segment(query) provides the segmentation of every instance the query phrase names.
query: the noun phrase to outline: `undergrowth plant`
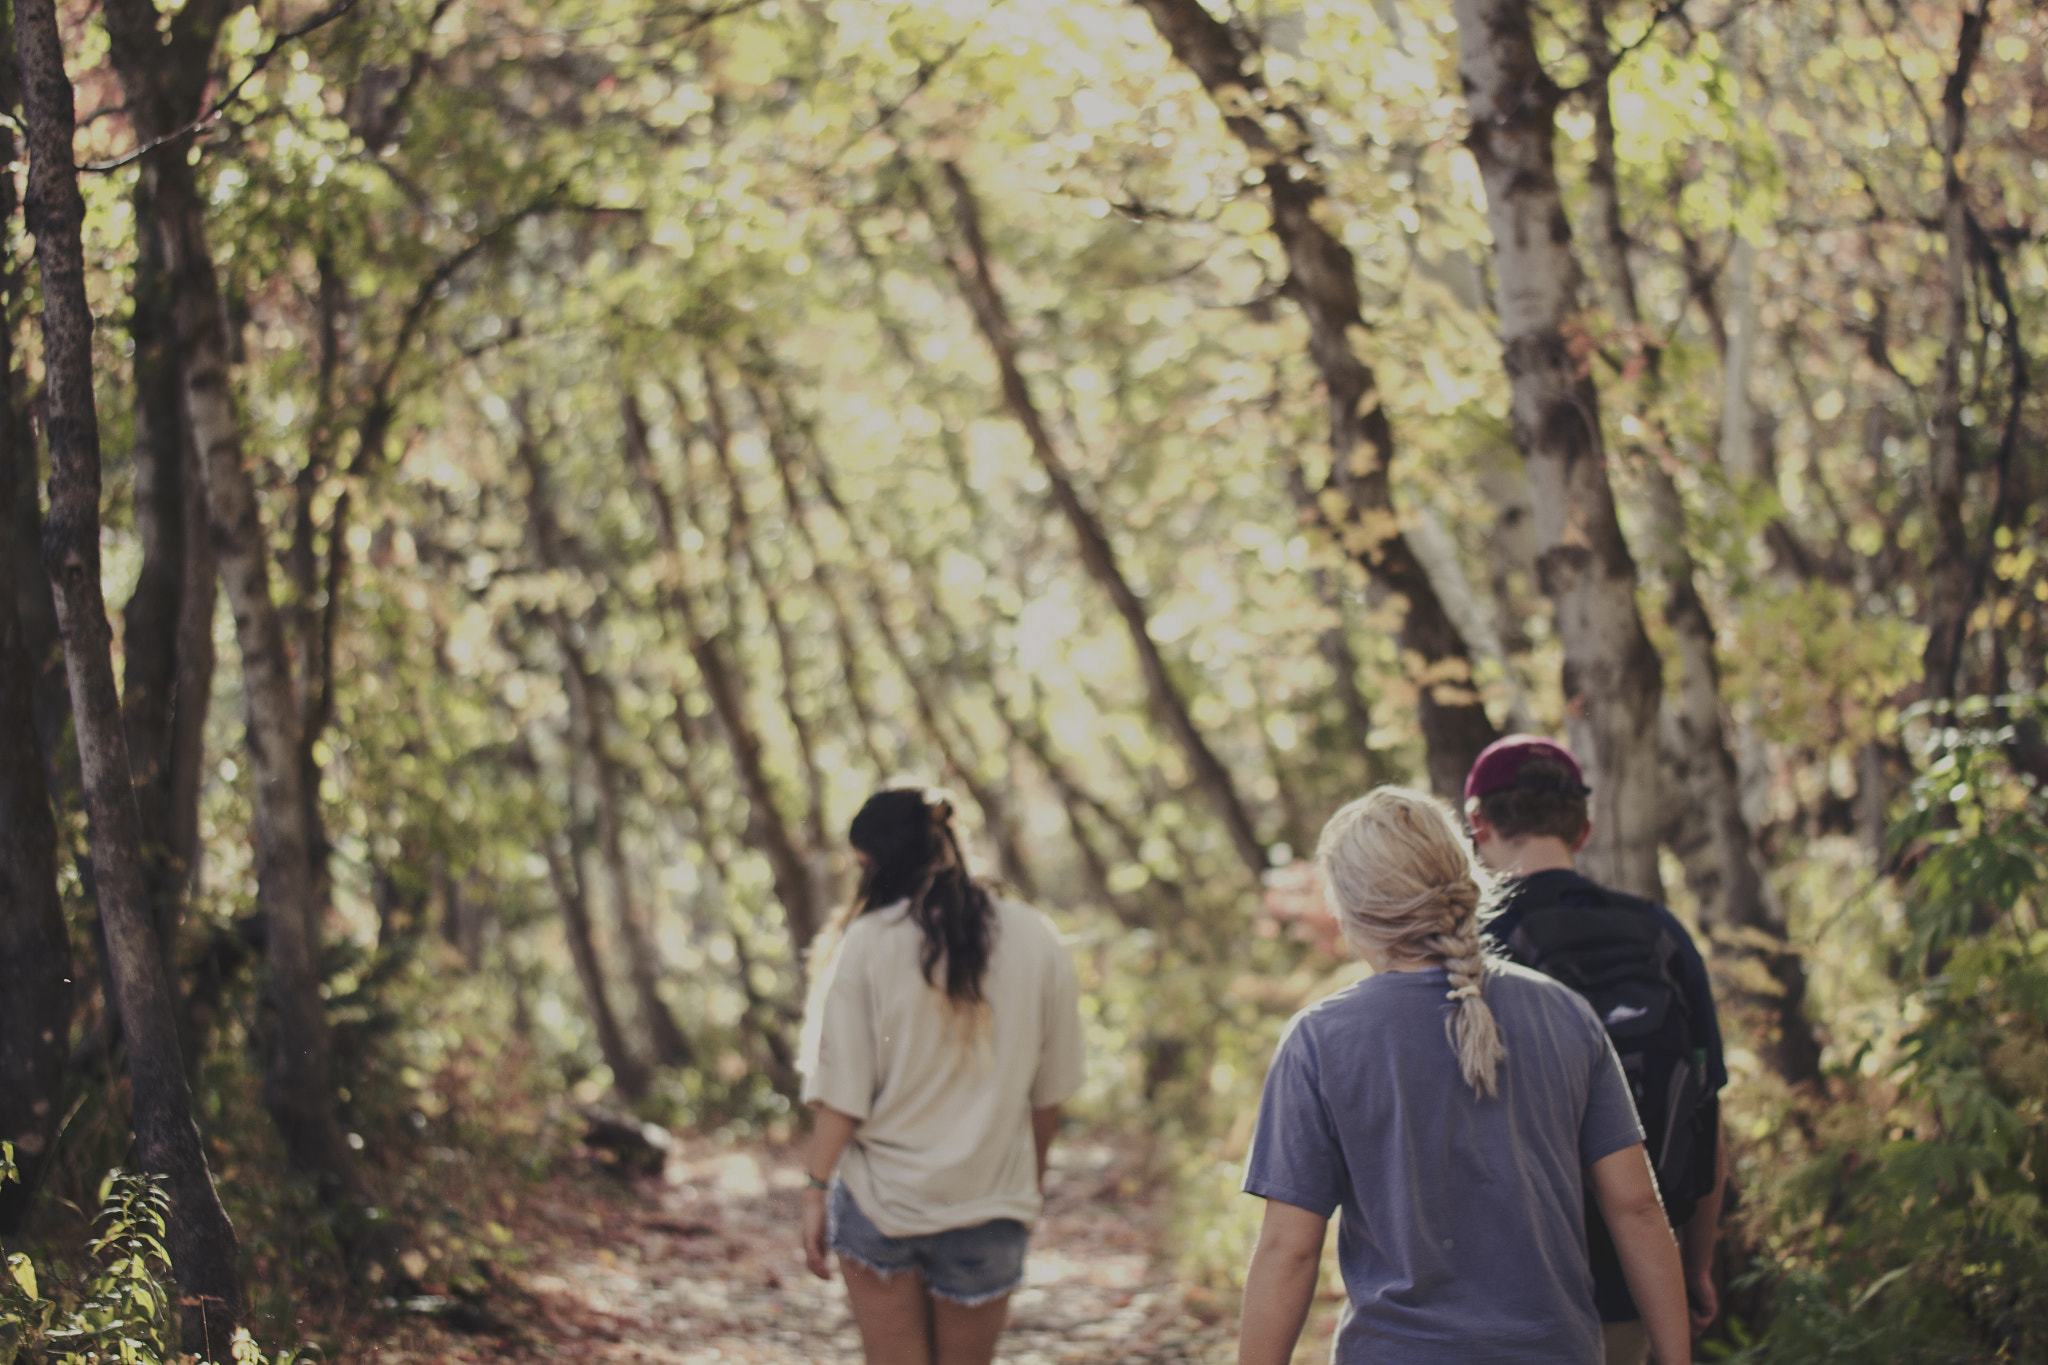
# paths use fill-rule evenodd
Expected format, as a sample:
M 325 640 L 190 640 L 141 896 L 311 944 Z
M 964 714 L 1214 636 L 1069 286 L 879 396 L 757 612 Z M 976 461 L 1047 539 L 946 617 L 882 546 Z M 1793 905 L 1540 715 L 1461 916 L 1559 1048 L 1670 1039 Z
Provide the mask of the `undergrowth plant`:
M 1788 1186 L 1778 1214 L 1774 1320 L 1738 1357 L 1752 1362 L 1907 1361 L 1932 1364 L 2048 1360 L 2048 896 L 2048 817 L 2039 786 L 2009 763 L 2015 719 L 2038 700 L 1975 698 L 1948 712 L 1926 714 L 1921 770 L 1894 836 L 1907 877 L 1906 915 L 1893 945 L 1891 971 L 1898 987 L 1897 1025 L 1891 1036 L 1871 1040 L 1836 1080 L 1830 1138 Z
M 168 1365 L 191 1360 L 171 1345 L 177 1331 L 176 1294 L 163 1241 L 169 1201 L 160 1186 L 146 1176 L 114 1170 L 101 1181 L 96 1234 L 87 1249 L 91 1270 L 75 1288 L 46 1287 L 33 1262 L 25 1253 L 8 1254 L 0 1285 L 0 1365 Z M 231 1351 L 235 1365 L 290 1365 L 296 1352 L 266 1357 L 244 1330 L 237 1331 Z M 0 1182 L 18 1178 L 12 1145 L 0 1141 Z

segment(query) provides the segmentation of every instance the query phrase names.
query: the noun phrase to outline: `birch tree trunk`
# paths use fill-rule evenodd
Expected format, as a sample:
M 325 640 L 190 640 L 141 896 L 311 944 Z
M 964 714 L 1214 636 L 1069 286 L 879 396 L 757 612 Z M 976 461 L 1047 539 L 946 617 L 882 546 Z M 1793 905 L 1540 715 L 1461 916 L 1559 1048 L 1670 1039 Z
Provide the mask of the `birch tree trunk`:
M 70 1045 L 72 964 L 69 937 L 57 888 L 56 831 L 34 718 L 35 663 L 17 606 L 15 527 L 16 468 L 35 459 L 32 449 L 22 449 L 14 399 L 15 362 L 12 326 L 0 326 L 0 507 L 0 1139 L 14 1144 L 20 1182 L 0 1185 L 0 1236 L 16 1232 L 36 1191 L 59 1115 L 63 1066 Z M 0 316 L 11 316 L 20 281 L 10 262 L 0 268 Z M 11 112 L 19 106 L 12 62 L 0 61 L 0 107 Z M 11 175 L 0 177 L 0 223 L 13 221 L 16 185 Z M 0 124 L 0 160 L 11 164 L 18 152 L 12 129 Z M 11 18 L 0 12 L 0 51 L 13 52 Z
M 948 247 L 944 255 L 996 363 L 1005 404 L 1024 431 L 1050 486 L 1054 502 L 1074 533 L 1084 567 L 1109 597 L 1133 647 L 1156 716 L 1183 755 L 1193 779 L 1219 817 L 1241 861 L 1255 878 L 1269 866 L 1265 850 L 1229 773 L 1201 734 L 1150 633 L 1147 608 L 1131 587 L 1096 513 L 1084 503 L 1043 419 L 1018 360 L 1014 327 L 993 277 L 975 198 L 959 166 L 949 161 L 941 167 L 954 199 L 954 225 L 965 257 Z
M 1680 683 L 1677 699 L 1666 702 L 1666 842 L 1678 849 L 1706 925 L 1723 924 L 1754 931 L 1772 946 L 1758 953 L 1778 992 L 1769 1003 L 1780 1029 L 1771 1060 L 1789 1084 L 1809 1083 L 1819 1075 L 1819 1047 L 1803 1009 L 1806 984 L 1803 960 L 1786 942 L 1784 913 L 1768 882 L 1766 861 L 1743 807 L 1739 768 L 1724 718 L 1714 624 L 1697 587 L 1684 502 L 1666 461 L 1673 458 L 1669 433 L 1662 432 L 1664 451 L 1644 451 L 1640 460 L 1666 593 L 1665 619 L 1677 643 Z M 1662 385 L 1662 353 L 1644 326 L 1619 196 L 1614 124 L 1608 82 L 1615 59 L 1606 20 L 1606 0 L 1589 0 L 1587 41 L 1594 134 L 1588 178 L 1593 247 L 1610 312 L 1625 331 L 1629 355 L 1640 367 L 1647 405 L 1654 410 Z M 1723 421 L 1752 424 L 1745 382 L 1727 385 L 1731 397 L 1739 387 L 1743 395 Z M 1687 856 L 1684 845 L 1696 846 L 1706 857 Z M 1754 331 L 1754 308 L 1743 326 Z M 1652 427 L 1663 429 L 1652 411 Z
M 185 1311 L 183 1337 L 186 1350 L 224 1360 L 241 1307 L 234 1232 L 217 1198 L 195 1123 L 178 1045 L 174 1010 L 153 929 L 140 849 L 140 831 L 111 655 L 111 632 L 100 579 L 100 456 L 91 353 L 93 322 L 86 293 L 81 231 L 85 211 L 73 164 L 74 110 L 52 0 L 23 0 L 15 9 L 30 159 L 26 216 L 42 276 L 44 359 L 52 474 L 43 552 L 62 632 L 84 796 L 93 827 L 92 855 L 111 971 L 125 1022 L 137 1152 L 143 1167 L 163 1182 L 171 1204 L 167 1242 Z
M 1588 368 L 1579 299 L 1580 275 L 1554 164 L 1554 121 L 1559 92 L 1538 61 L 1527 0 L 1455 0 L 1462 80 L 1471 120 L 1467 140 L 1487 191 L 1501 340 L 1512 391 L 1512 424 L 1527 467 L 1539 542 L 1539 578 L 1553 605 L 1565 657 L 1563 677 L 1571 741 L 1592 785 L 1593 836 L 1579 863 L 1589 875 L 1625 891 L 1662 897 L 1658 863 L 1658 722 L 1661 666 L 1636 607 L 1636 568 L 1621 534 L 1608 477 L 1596 389 Z
M 182 139 L 146 155 L 142 172 L 156 205 L 156 223 L 139 226 L 160 233 L 172 295 L 185 415 L 203 467 L 213 543 L 235 623 L 242 664 L 249 757 L 254 785 L 253 837 L 259 899 L 265 918 L 266 1002 L 274 1016 L 263 1098 L 296 1167 L 316 1177 L 324 1198 L 365 1208 L 368 1196 L 336 1115 L 330 1032 L 320 991 L 319 936 L 322 913 L 311 858 L 296 690 L 280 613 L 272 594 L 270 552 L 232 401 L 223 300 L 207 242 L 205 208 Z M 157 83 L 164 71 L 181 65 L 158 32 L 156 10 L 150 0 L 111 0 L 103 6 L 113 61 L 144 139 L 174 130 Z
M 1369 333 L 1362 317 L 1353 254 L 1325 224 L 1327 192 L 1320 168 L 1302 154 L 1310 144 L 1309 124 L 1300 111 L 1274 100 L 1260 73 L 1259 53 L 1250 36 L 1217 20 L 1199 0 L 1137 0 L 1176 56 L 1207 88 L 1229 130 L 1252 156 L 1271 209 L 1272 229 L 1290 263 L 1284 292 L 1301 308 L 1309 326 L 1311 356 L 1323 378 L 1329 408 L 1332 469 L 1328 487 L 1307 505 L 1374 580 L 1405 604 L 1398 636 L 1404 668 L 1414 684 L 1431 785 L 1438 794 L 1456 800 L 1474 758 L 1498 736 L 1476 689 L 1469 641 L 1446 610 L 1439 587 L 1412 546 L 1392 498 L 1391 474 L 1396 438 L 1373 371 L 1359 350 L 1358 338 Z

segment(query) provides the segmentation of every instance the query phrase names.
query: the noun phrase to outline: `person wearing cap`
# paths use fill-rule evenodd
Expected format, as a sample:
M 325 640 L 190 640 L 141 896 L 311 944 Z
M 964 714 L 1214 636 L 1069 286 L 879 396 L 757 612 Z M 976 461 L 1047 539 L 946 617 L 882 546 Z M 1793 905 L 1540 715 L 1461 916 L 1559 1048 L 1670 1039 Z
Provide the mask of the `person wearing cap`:
M 1483 750 L 1471 769 L 1464 788 L 1466 815 L 1478 856 L 1491 869 L 1513 879 L 1499 909 L 1484 925 L 1485 935 L 1498 950 L 1506 951 L 1529 909 L 1538 904 L 1606 904 L 1623 899 L 1575 871 L 1574 857 L 1591 835 L 1587 788 L 1580 765 L 1565 746 L 1540 736 L 1509 735 Z M 1677 1230 L 1694 1336 L 1711 1324 L 1719 1310 L 1711 1270 L 1727 1167 L 1725 1140 L 1716 1117 L 1714 1121 L 1713 1185 Z M 1645 908 L 1674 948 L 1670 961 L 1705 1055 L 1705 1086 L 1710 1097 L 1725 1086 L 1727 1078 L 1720 1031 L 1705 965 L 1690 935 L 1668 908 L 1653 902 L 1633 902 Z M 1605 1365 L 1640 1365 L 1648 1358 L 1649 1340 L 1605 1230 L 1594 1215 L 1588 1226 L 1596 1304 L 1602 1320 Z

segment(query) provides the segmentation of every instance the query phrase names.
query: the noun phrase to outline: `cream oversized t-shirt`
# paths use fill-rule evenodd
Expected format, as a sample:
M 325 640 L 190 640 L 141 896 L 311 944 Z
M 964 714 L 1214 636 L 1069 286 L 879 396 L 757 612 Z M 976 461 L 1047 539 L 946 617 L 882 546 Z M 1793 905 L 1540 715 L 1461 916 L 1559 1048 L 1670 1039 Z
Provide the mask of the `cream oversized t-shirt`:
M 841 1161 L 840 1175 L 860 1209 L 885 1235 L 907 1238 L 1008 1217 L 1031 1225 L 1041 1209 L 1029 1112 L 1067 1099 L 1084 1079 L 1077 982 L 1070 957 L 1047 918 L 1027 905 L 997 899 L 991 955 L 982 982 L 985 1004 L 978 1012 L 951 1006 L 942 987 L 927 983 L 920 970 L 921 931 L 909 917 L 907 901 L 861 915 L 847 928 L 812 998 L 804 1032 L 802 1100 L 824 1104 L 861 1121 Z

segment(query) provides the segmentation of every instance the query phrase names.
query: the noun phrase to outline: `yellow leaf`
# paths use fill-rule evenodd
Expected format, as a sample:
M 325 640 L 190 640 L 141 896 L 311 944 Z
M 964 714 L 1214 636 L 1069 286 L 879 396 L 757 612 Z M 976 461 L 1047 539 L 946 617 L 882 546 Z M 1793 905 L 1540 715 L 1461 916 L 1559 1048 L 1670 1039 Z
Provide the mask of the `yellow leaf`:
M 8 1257 L 8 1267 L 12 1276 L 16 1283 L 30 1300 L 39 1300 L 38 1282 L 33 1265 L 26 1255 L 18 1254 Z

